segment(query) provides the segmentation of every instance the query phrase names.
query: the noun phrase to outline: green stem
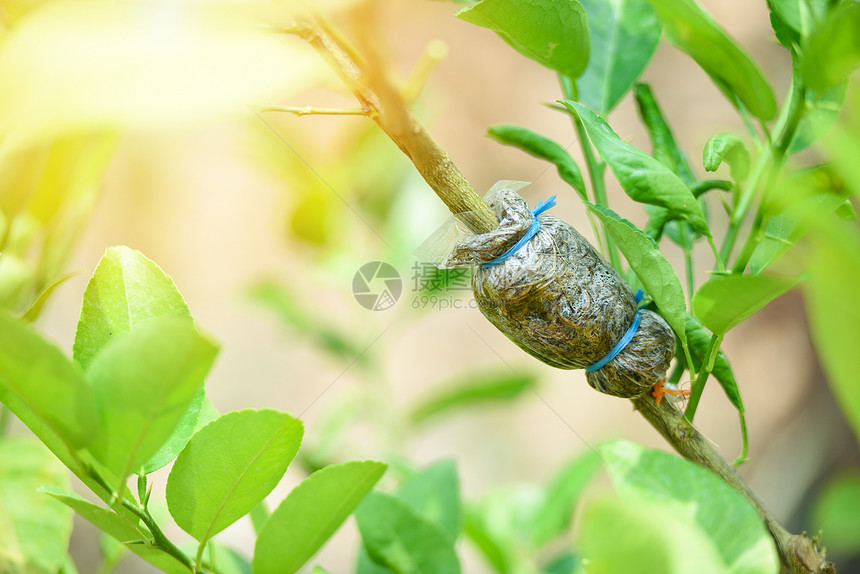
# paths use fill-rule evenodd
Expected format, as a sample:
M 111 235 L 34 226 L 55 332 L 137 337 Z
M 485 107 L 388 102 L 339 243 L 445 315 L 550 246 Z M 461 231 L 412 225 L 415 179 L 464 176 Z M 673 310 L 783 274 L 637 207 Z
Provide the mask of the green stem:
M 688 304 L 691 305 L 692 296 L 695 290 L 694 274 L 692 254 L 691 249 L 685 249 L 684 252 L 688 297 Z
M 712 251 L 715 258 L 716 268 L 719 273 L 725 273 L 726 270 L 721 255 L 716 246 L 713 237 L 710 235 L 707 236 L 707 241 Z
M 108 503 L 113 509 L 118 503 L 125 508 L 144 523 L 152 535 L 151 545 L 172 556 L 193 572 L 197 571 L 193 562 L 177 547 L 166 537 L 146 508 L 139 505 L 134 502 L 119 496 L 102 475 L 93 467 L 89 465 L 81 465 L 86 474 L 106 490 L 112 496 Z M 145 541 L 147 536 L 134 524 L 133 527 Z M 140 491 L 141 482 L 137 484 Z M 145 485 L 145 478 L 142 483 Z
M 715 189 L 726 191 L 730 191 L 732 188 L 732 182 L 724 180 L 712 179 L 714 180 L 706 180 L 696 181 L 689 185 L 689 189 L 697 199 L 708 191 Z
M 760 236 L 763 232 L 763 216 L 758 210 L 749 234 L 735 262 L 732 267 L 732 273 L 743 274 L 744 271 L 756 247 L 761 240 Z
M 203 555 L 205 551 L 206 547 L 206 539 L 198 544 L 198 549 L 197 551 L 195 565 L 202 565 L 203 563 Z M 194 573 L 198 572 L 198 568 L 195 566 Z M 212 556 L 210 553 L 210 557 Z
M 122 505 L 141 519 L 152 534 L 153 542 L 153 546 L 173 557 L 185 566 L 192 572 L 199 572 L 196 566 L 187 555 L 170 541 L 159 527 L 149 512 L 128 501 L 123 498 Z
M 586 162 L 595 204 L 608 208 L 608 201 L 604 181 L 605 164 L 596 158 L 583 124 L 579 118 L 571 116 Z M 604 228 L 604 236 L 607 254 L 611 265 L 617 272 L 622 273 L 620 257 L 613 241 L 608 232 Z M 560 74 L 559 79 L 563 95 L 568 100 L 578 100 L 575 83 L 572 79 Z
M 587 209 L 586 212 L 588 218 L 591 225 L 592 231 L 596 241 L 599 252 L 605 256 L 608 252 L 597 224 L 595 217 L 590 209 Z
M 750 134 L 751 135 L 757 151 L 761 151 L 762 147 L 762 139 L 755 127 L 749 114 L 745 107 L 741 104 L 739 100 L 736 100 L 740 116 Z
M 692 365 L 694 364 L 690 353 L 688 345 L 683 345 L 683 349 L 686 362 L 689 367 L 690 365 L 690 369 L 691 377 L 693 374 L 693 369 Z M 692 382 L 693 385 L 697 384 L 695 378 Z
M 773 147 L 773 158 L 770 164 L 765 186 L 755 214 L 753 226 L 736 261 L 732 267 L 732 273 L 743 273 L 755 248 L 764 237 L 768 217 L 765 210 L 766 200 L 785 162 L 787 152 L 796 132 L 805 109 L 806 91 L 801 82 L 795 77 L 789 98 L 788 113 L 788 119 L 776 143 Z
M 762 177 L 771 160 L 772 148 L 768 145 L 761 152 L 752 170 L 750 178 L 742 190 L 737 204 L 733 206 L 732 216 L 729 225 L 720 253 L 722 260 L 727 263 L 730 258 L 737 236 L 740 227 L 745 219 L 746 213 L 755 197 Z
M 730 223 L 723 241 L 720 251 L 721 258 L 727 263 L 734 247 L 739 227 L 740 226 Z
M 744 412 L 739 411 L 739 419 L 741 428 L 742 442 L 742 451 L 732 463 L 732 465 L 736 467 L 748 461 L 748 435 Z
M 763 213 L 764 197 L 774 182 L 785 160 L 787 151 L 793 139 L 805 109 L 805 89 L 795 73 L 792 84 L 792 91 L 784 104 L 774 132 L 780 134 L 775 144 L 769 137 L 769 143 L 762 151 L 753 170 L 750 180 L 742 192 L 738 203 L 735 207 L 721 253 L 723 258 L 727 263 L 737 236 L 738 230 L 745 218 L 754 198 L 758 195 L 763 176 L 767 174 L 761 200 L 758 205 L 756 218 L 740 255 L 732 267 L 732 273 L 742 273 L 746 266 L 755 247 L 761 239 L 763 232 L 762 225 L 765 219 Z
M 147 508 L 147 479 L 146 474 L 140 474 L 137 479 L 138 497 L 140 502 L 144 509 Z
M 594 194 L 595 203 L 608 208 L 608 202 L 603 179 L 605 164 L 595 158 L 593 151 L 587 139 L 587 135 L 581 121 L 577 118 L 575 122 L 583 152 L 588 166 L 589 176 Z M 604 238 L 609 259 L 611 266 L 620 273 L 622 269 L 620 257 L 617 249 L 612 238 L 606 229 L 604 229 Z
M 708 349 L 692 387 L 691 395 L 684 415 L 688 422 L 692 423 L 706 383 L 712 370 L 723 336 L 714 334 L 710 340 Z
M 686 420 L 692 423 L 705 386 L 710 374 L 709 370 L 702 373 L 698 374 L 694 382 L 693 382 L 691 395 L 685 413 Z

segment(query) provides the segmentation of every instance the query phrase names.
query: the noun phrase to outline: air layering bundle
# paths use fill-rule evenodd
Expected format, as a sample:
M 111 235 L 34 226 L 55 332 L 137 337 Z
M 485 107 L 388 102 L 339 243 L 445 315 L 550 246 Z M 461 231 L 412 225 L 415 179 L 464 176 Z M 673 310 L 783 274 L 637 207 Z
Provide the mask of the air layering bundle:
M 551 366 L 566 369 L 587 368 L 586 378 L 592 387 L 606 394 L 627 398 L 643 395 L 664 379 L 675 349 L 675 334 L 660 316 L 648 310 L 638 310 L 636 298 L 623 278 L 602 259 L 588 242 L 571 226 L 552 216 L 540 213 L 550 206 L 545 202 L 533 211 L 516 192 L 524 183 L 502 181 L 493 186 L 484 199 L 494 211 L 500 223 L 496 229 L 488 233 L 460 236 L 445 258 L 438 260 L 439 267 L 449 268 L 474 266 L 473 287 L 476 302 L 486 318 L 522 349 Z

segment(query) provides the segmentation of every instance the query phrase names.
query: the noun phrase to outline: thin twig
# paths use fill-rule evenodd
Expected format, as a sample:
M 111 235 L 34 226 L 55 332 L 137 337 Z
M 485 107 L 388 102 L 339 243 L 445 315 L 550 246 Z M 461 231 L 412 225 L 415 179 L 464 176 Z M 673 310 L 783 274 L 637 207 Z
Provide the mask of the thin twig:
M 440 62 L 446 58 L 448 53 L 448 47 L 442 40 L 435 40 L 430 42 L 412 72 L 403 90 L 403 97 L 406 102 L 411 103 L 415 101 L 423 90 L 432 72 Z
M 269 105 L 253 105 L 251 106 L 259 112 L 281 112 L 290 113 L 298 116 L 313 115 L 345 115 L 370 116 L 371 110 L 368 108 L 320 108 L 309 106 L 299 107 L 291 106 Z

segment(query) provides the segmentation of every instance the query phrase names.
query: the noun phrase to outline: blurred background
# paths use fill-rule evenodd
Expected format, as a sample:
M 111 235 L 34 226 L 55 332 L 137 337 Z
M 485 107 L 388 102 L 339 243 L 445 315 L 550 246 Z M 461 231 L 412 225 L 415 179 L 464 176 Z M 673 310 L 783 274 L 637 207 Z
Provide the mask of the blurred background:
M 206 393 L 221 412 L 245 408 L 278 408 L 303 419 L 306 425 L 302 464 L 295 464 L 269 500 L 279 501 L 312 467 L 352 459 L 375 458 L 419 466 L 445 457 L 457 461 L 464 498 L 476 501 L 494 489 L 547 481 L 564 462 L 607 439 L 628 438 L 651 447 L 667 448 L 660 437 L 624 401 L 596 393 L 586 384 L 584 373 L 555 370 L 527 356 L 482 318 L 460 277 L 435 273 L 414 255 L 414 250 L 451 216 L 393 143 L 368 118 L 257 112 L 248 104 L 354 108 L 355 102 L 298 38 L 284 36 L 285 60 L 265 59 L 265 72 L 281 83 L 196 118 L 178 109 L 174 121 L 134 123 L 123 131 L 92 210 L 64 265 L 77 273 L 56 288 L 37 326 L 70 353 L 86 279 L 108 246 L 127 244 L 158 263 L 181 290 L 199 327 L 222 345 Z M 454 18 L 455 4 L 422 0 L 379 1 L 377 29 L 380 48 L 405 79 L 427 50 L 448 52 L 433 71 L 413 110 L 481 194 L 499 179 L 532 182 L 523 192 L 531 204 L 558 193 L 554 213 L 594 241 L 582 203 L 548 164 L 485 137 L 488 126 L 512 122 L 561 142 L 584 167 L 568 117 L 543 105 L 562 96 L 554 74 L 517 54 L 495 35 Z M 731 332 L 723 344 L 746 402 L 751 458 L 740 473 L 789 529 L 814 531 L 813 500 L 832 476 L 860 464 L 860 452 L 830 393 L 809 340 L 802 298 L 792 291 Z M 691 59 L 662 42 L 644 75 L 699 176 L 703 145 L 714 132 L 745 132 L 736 113 Z M 779 94 L 785 94 L 790 80 L 790 57 L 772 37 L 766 2 L 700 2 L 753 57 Z M 467 410 L 422 416 L 417 408 L 442 391 L 474 377 L 511 382 L 510 397 Z M 737 414 L 716 384 L 710 384 L 697 414 L 697 426 L 730 461 L 741 451 Z M 390 263 L 402 279 L 402 293 L 392 307 L 372 312 L 353 296 L 354 276 L 361 266 L 374 260 Z M 358 537 L 353 523 L 348 523 L 313 561 L 336 573 L 352 571 Z M 100 551 L 97 530 L 76 517 L 72 551 L 80 572 L 95 572 Z M 647 151 L 650 145 L 629 94 L 608 119 L 621 138 Z M 609 177 L 609 202 L 621 215 L 642 226 L 647 218 Z M 218 537 L 248 555 L 254 542 L 250 524 L 244 519 Z M 351 7 L 338 2 L 329 7 L 333 20 L 350 34 Z M 461 546 L 466 572 L 488 571 L 473 549 Z M 705 281 L 712 256 L 697 245 L 696 283 Z M 144 561 L 128 556 L 117 572 L 152 572 Z M 680 269 L 682 252 L 667 242 L 663 253 Z M 163 491 L 167 469 L 151 478 Z M 725 216 L 715 202 L 713 218 Z

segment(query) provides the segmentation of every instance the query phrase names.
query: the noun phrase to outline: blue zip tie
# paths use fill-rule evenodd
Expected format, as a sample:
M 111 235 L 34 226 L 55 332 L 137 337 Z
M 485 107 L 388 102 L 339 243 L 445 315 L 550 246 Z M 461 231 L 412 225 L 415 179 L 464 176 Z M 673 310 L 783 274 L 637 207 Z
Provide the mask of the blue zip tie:
M 496 265 L 508 259 L 528 242 L 540 229 L 540 222 L 538 216 L 545 211 L 556 205 L 555 201 L 556 195 L 554 195 L 549 198 L 541 202 L 532 210 L 533 218 L 532 224 L 525 234 L 521 238 L 521 239 L 502 255 L 491 261 L 480 265 L 481 268 L 488 268 Z
M 605 356 L 589 366 L 584 370 L 587 372 L 593 372 L 603 367 L 618 355 L 634 337 L 640 323 L 641 315 L 638 306 L 633 321 L 631 325 L 620 340 L 612 348 Z M 636 289 L 635 298 L 637 305 L 642 299 L 644 294 L 641 289 Z

